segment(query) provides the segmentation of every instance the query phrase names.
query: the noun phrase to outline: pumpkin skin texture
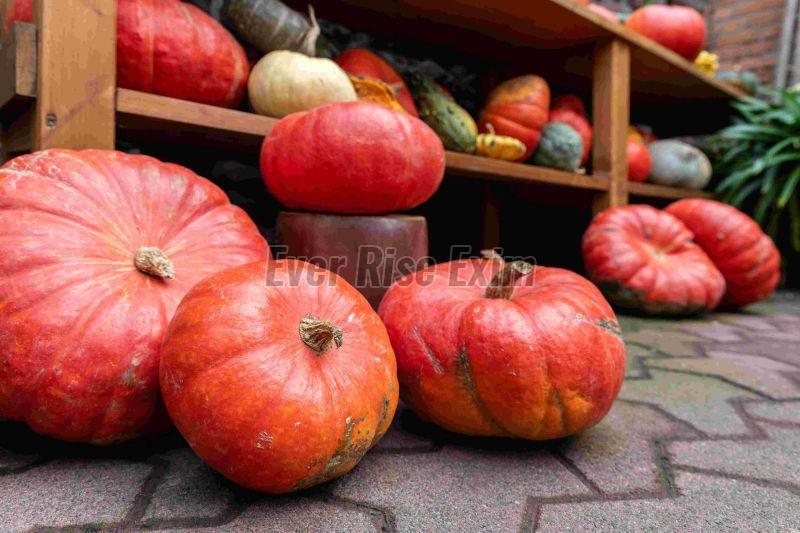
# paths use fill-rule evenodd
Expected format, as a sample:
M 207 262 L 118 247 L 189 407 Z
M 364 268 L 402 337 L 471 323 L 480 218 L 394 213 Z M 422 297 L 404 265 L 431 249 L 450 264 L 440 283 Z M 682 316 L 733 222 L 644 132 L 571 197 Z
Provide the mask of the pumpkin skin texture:
M 197 281 L 221 269 L 266 258 L 270 251 L 252 221 L 213 184 L 180 166 L 162 163 L 150 157 L 107 151 L 48 150 L 16 158 L 0 169 L 0 220 L 5 238 L 0 239 L 0 418 L 25 421 L 35 432 L 66 440 L 105 444 L 136 438 L 150 420 L 158 400 L 158 357 L 164 331 L 180 299 Z
M 694 233 L 694 240 L 706 253 L 725 278 L 727 286 L 723 301 L 727 306 L 740 307 L 766 299 L 773 293 L 780 279 L 780 254 L 770 237 L 764 233 L 755 221 L 734 207 L 720 202 L 702 199 L 684 199 L 667 206 L 666 211 L 678 218 Z
M 262 175 L 269 191 L 284 205 L 291 208 L 345 214 L 377 214 L 410 209 L 428 200 L 438 188 L 444 175 L 445 157 L 443 145 L 436 133 L 420 120 L 409 115 L 366 102 L 330 104 L 311 111 L 290 115 L 276 124 L 266 137 L 262 146 L 260 159 Z
M 258 114 L 281 118 L 296 112 L 308 110 L 331 103 L 353 101 L 357 100 L 357 94 L 346 73 L 330 59 L 309 57 L 299 53 L 284 50 L 272 51 L 265 56 L 253 67 L 248 84 L 248 93 L 251 104 Z
M 630 181 L 641 182 L 645 181 L 650 173 L 652 165 L 652 159 L 648 147 L 642 142 L 635 140 L 635 137 L 629 134 L 626 148 L 627 152 L 628 170 L 628 178 Z M 636 135 L 639 135 L 637 131 Z
M 377 314 L 355 289 L 330 271 L 292 259 L 260 262 L 228 269 L 202 281 L 183 298 L 165 338 L 160 370 L 162 392 L 168 412 L 191 447 L 209 465 L 239 485 L 259 491 L 285 493 L 314 485 L 348 473 L 388 429 L 396 408 L 398 393 L 395 357 L 385 329 Z
M 702 189 L 708 184 L 712 175 L 712 166 L 707 156 L 697 148 L 681 141 L 669 140 L 658 140 L 648 145 L 652 160 L 652 165 L 650 173 L 650 181 L 657 184 L 695 189 Z
M 688 60 L 692 61 L 704 49 L 706 42 L 706 24 L 702 15 L 695 9 L 685 6 L 649 5 L 636 9 L 624 23 L 628 28 L 653 40 Z
M 475 436 L 496 436 L 540 440 L 559 438 L 579 432 L 597 423 L 608 411 L 619 390 L 624 376 L 625 349 L 614 313 L 597 288 L 579 275 L 558 268 L 534 267 L 521 262 L 508 263 L 474 259 L 440 264 L 399 279 L 387 292 L 379 308 L 397 356 L 399 381 L 404 402 L 421 417 L 450 431 Z M 499 272 L 516 272 L 497 283 Z
M 571 110 L 570 109 L 554 109 L 550 111 L 549 122 L 562 122 L 572 127 L 580 136 L 583 143 L 583 149 L 581 157 L 580 164 L 584 165 L 588 160 L 592 144 L 593 131 L 591 126 L 585 117 Z
M 647 205 L 630 205 L 622 207 L 607 209 L 595 217 L 583 237 L 582 251 L 587 272 L 611 302 L 619 306 L 651 314 L 688 315 L 712 310 L 717 307 L 725 290 L 725 279 L 701 248 L 692 241 L 693 235 L 680 220 L 669 214 Z
M 478 128 L 481 133 L 489 133 L 488 124 L 492 125 L 496 134 L 513 137 L 523 142 L 528 150 L 519 160 L 527 159 L 537 147 L 541 136 L 541 132 L 548 120 L 550 100 L 550 89 L 543 77 L 527 75 L 508 80 L 495 87 L 490 93 L 480 117 Z
M 410 91 L 403 79 L 387 62 L 377 55 L 366 49 L 357 48 L 345 51 L 335 58 L 336 63 L 345 71 L 351 74 L 378 79 L 396 88 L 397 99 L 403 108 L 414 117 L 418 117 L 418 112 Z
M 572 94 L 563 94 L 554 98 L 552 104 L 552 110 L 562 110 L 564 109 L 572 111 L 583 117 L 586 117 L 585 103 L 577 96 Z
M 231 108 L 238 106 L 242 99 L 249 72 L 249 66 L 244 49 L 224 27 L 196 6 L 175 0 L 117 0 L 117 83 L 119 87 L 212 105 Z M 6 25 L 14 21 L 32 22 L 32 0 L 17 0 L 10 9 Z
M 570 126 L 562 122 L 552 122 L 547 124 L 543 130 L 540 142 L 532 158 L 533 164 L 570 171 L 574 171 L 579 168 L 583 151 L 583 142 L 579 134 Z

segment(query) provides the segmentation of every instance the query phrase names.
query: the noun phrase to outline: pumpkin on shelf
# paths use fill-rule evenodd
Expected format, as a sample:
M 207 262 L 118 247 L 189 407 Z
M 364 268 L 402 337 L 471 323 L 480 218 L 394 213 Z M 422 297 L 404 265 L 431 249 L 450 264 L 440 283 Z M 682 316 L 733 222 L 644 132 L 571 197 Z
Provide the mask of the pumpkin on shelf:
M 267 135 L 262 146 L 260 160 L 262 175 L 269 191 L 284 205 L 290 208 L 344 214 L 376 214 L 410 209 L 428 200 L 438 188 L 444 175 L 445 155 L 442 143 L 433 130 L 420 120 L 409 115 L 367 102 L 350 102 L 326 105 L 307 112 L 295 113 L 278 122 Z
M 393 67 L 376 54 L 364 48 L 358 48 L 345 51 L 335 58 L 336 63 L 345 71 L 354 75 L 377 79 L 384 82 L 395 90 L 396 98 L 406 111 L 413 116 L 418 117 L 418 112 L 410 91 L 403 79 Z
M 196 6 L 175 0 L 117 0 L 117 83 L 119 87 L 223 107 L 237 107 L 242 100 L 248 76 L 249 67 L 244 49 L 224 27 Z M 32 0 L 11 0 L 6 22 L 7 27 L 14 21 L 32 22 Z M 197 35 L 203 35 L 201 42 Z
M 707 156 L 697 148 L 681 141 L 671 140 L 659 140 L 648 145 L 652 160 L 652 165 L 649 181 L 662 185 L 696 189 L 703 189 L 708 183 L 712 174 L 711 164 Z
M 24 421 L 36 432 L 55 438 L 103 445 L 129 440 L 143 433 L 158 415 L 158 360 L 163 334 L 181 298 L 196 282 L 221 269 L 269 258 L 269 248 L 252 221 L 211 182 L 178 165 L 162 163 L 150 157 L 98 150 L 47 150 L 13 159 L 0 169 L 0 223 L 5 237 L 0 240 L 0 418 Z
M 354 101 L 358 98 L 355 90 L 347 74 L 332 60 L 324 58 L 312 58 L 296 52 L 280 50 L 268 53 L 253 67 L 248 83 L 248 91 L 251 104 L 255 111 L 260 114 L 280 118 L 299 111 L 306 111 L 329 103 Z
M 587 116 L 584 102 L 581 98 L 573 94 L 561 94 L 553 99 L 552 104 L 552 110 L 564 110 L 562 109 L 570 110 L 585 118 Z
M 355 90 L 359 100 L 374 103 L 396 111 L 406 112 L 395 96 L 395 93 L 389 85 L 377 79 L 358 76 L 350 74 L 348 76 Z
M 560 438 L 580 432 L 597 423 L 607 413 L 622 384 L 625 364 L 625 348 L 615 314 L 595 286 L 574 272 L 517 261 L 506 263 L 490 255 L 491 259 L 466 259 L 432 266 L 400 279 L 391 286 L 379 308 L 397 357 L 398 373 L 403 401 L 421 417 L 448 430 L 466 435 L 508 437 L 536 440 Z
M 636 136 L 629 135 L 627 142 L 626 149 L 628 168 L 628 180 L 636 182 L 642 182 L 646 181 L 651 172 L 652 164 L 652 160 L 650 152 L 647 146 L 641 141 L 637 139 L 637 135 L 640 140 L 641 138 L 637 131 Z
M 520 141 L 511 137 L 498 135 L 494 131 L 492 124 L 486 124 L 488 133 L 482 133 L 477 135 L 476 144 L 476 154 L 486 157 L 508 161 L 517 161 L 526 151 L 525 145 Z
M 492 124 L 497 134 L 509 136 L 521 140 L 526 146 L 526 152 L 520 159 L 527 159 L 537 147 L 543 129 L 548 120 L 550 101 L 550 90 L 545 80 L 539 76 L 531 75 L 526 75 L 505 81 L 493 89 L 489 95 L 480 116 L 479 127 L 480 132 L 488 132 L 486 124 Z
M 460 106 L 437 84 L 433 80 L 422 74 L 417 73 L 411 77 L 411 88 L 419 113 L 419 117 L 433 129 L 442 141 L 446 149 L 466 153 L 471 153 L 475 152 L 478 129 L 473 119 L 465 109 Z
M 568 171 L 575 171 L 580 167 L 583 150 L 583 142 L 579 134 L 570 126 L 562 122 L 551 122 L 546 125 L 542 131 L 541 138 L 532 159 L 534 164 Z
M 582 249 L 585 266 L 589 275 L 611 302 L 621 307 L 653 314 L 676 315 L 690 315 L 712 310 L 717 307 L 725 290 L 725 279 L 706 254 L 693 240 L 693 234 L 680 220 L 670 214 L 647 205 L 629 205 L 605 210 L 594 218 L 584 235 Z
M 725 304 L 734 307 L 742 307 L 768 298 L 774 291 L 780 279 L 781 257 L 771 238 L 765 234 L 754 220 L 734 207 L 720 202 L 703 199 L 684 199 L 669 205 L 666 211 L 681 220 L 694 234 L 694 240 L 707 254 L 726 280 Z
M 688 60 L 692 62 L 703 49 L 706 43 L 706 24 L 704 18 L 696 9 L 687 6 L 654 4 L 644 6 L 637 9 L 627 18 L 625 24 L 628 28 L 653 40 Z
M 398 397 L 395 357 L 384 325 L 361 294 L 333 272 L 295 259 L 253 263 L 219 272 L 196 285 L 182 300 L 164 340 L 160 370 L 162 395 L 171 418 L 192 449 L 210 466 L 240 486 L 270 493 L 284 493 L 306 488 L 342 476 L 356 466 L 366 452 L 380 440 L 393 419 Z
M 549 116 L 549 122 L 560 122 L 566 124 L 571 127 L 580 135 L 583 145 L 583 149 L 580 161 L 580 165 L 585 165 L 588 161 L 592 144 L 593 130 L 587 119 L 583 116 L 570 109 L 564 108 L 552 109 Z

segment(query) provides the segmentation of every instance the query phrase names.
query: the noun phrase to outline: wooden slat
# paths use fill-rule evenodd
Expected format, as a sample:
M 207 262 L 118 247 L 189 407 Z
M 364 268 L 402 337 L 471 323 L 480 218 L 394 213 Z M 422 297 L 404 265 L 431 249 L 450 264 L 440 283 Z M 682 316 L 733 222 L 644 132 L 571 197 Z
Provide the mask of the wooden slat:
M 593 149 L 593 167 L 595 176 L 608 180 L 609 190 L 596 196 L 594 211 L 598 212 L 609 207 L 615 207 L 627 204 L 628 169 L 626 148 L 629 119 L 630 77 L 630 48 L 628 44 L 618 39 L 612 39 L 597 45 L 594 60 L 593 87 L 593 118 L 594 122 Z
M 36 93 L 36 28 L 31 24 L 15 23 L 5 36 L 0 47 L 0 92 L 0 107 L 4 106 L 17 96 L 34 97 Z
M 630 195 L 644 197 L 671 199 L 694 198 L 704 198 L 713 199 L 717 197 L 713 192 L 680 188 L 640 182 L 630 182 L 628 188 Z
M 91 148 L 114 149 L 115 119 L 114 103 L 116 80 L 116 0 L 82 0 L 78 2 L 66 2 L 62 0 L 35 0 L 35 18 L 38 27 L 37 96 L 35 116 L 34 149 L 55 147 L 76 149 Z

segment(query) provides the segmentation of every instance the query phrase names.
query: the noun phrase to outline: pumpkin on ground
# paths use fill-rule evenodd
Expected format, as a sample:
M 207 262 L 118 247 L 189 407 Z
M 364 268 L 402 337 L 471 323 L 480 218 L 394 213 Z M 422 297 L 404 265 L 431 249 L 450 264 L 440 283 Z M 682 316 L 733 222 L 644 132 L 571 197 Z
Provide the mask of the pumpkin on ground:
M 164 340 L 160 370 L 162 392 L 169 415 L 194 451 L 209 465 L 239 485 L 275 494 L 309 487 L 340 476 L 351 470 L 388 429 L 396 409 L 398 394 L 395 357 L 384 325 L 365 299 L 353 287 L 332 272 L 301 261 L 283 260 L 253 263 L 219 272 L 196 285 L 181 302 Z
M 636 140 L 636 137 L 629 134 L 626 147 L 628 167 L 628 178 L 630 181 L 641 182 L 645 181 L 648 177 L 651 171 L 652 165 L 652 160 L 650 152 L 647 146 L 642 142 Z M 639 135 L 637 131 L 636 135 Z
M 570 126 L 562 122 L 551 122 L 546 125 L 542 132 L 540 141 L 532 159 L 533 164 L 570 171 L 576 171 L 580 166 L 583 150 L 583 142 L 579 134 Z
M 624 23 L 628 28 L 649 38 L 680 55 L 691 62 L 704 48 L 706 42 L 706 24 L 704 18 L 696 9 L 687 6 L 655 5 L 641 7 L 633 12 Z
M 469 435 L 511 437 L 538 440 L 559 438 L 576 433 L 596 424 L 606 414 L 620 389 L 625 368 L 625 348 L 615 315 L 596 287 L 580 276 L 562 269 L 534 266 L 521 261 L 510 262 L 474 259 L 454 261 L 426 268 L 397 281 L 386 294 L 379 309 L 395 350 L 401 391 L 405 403 L 423 418 L 448 430 Z
M 120 87 L 223 107 L 237 107 L 243 96 L 249 69 L 245 51 L 232 35 L 216 21 L 196 6 L 175 0 L 117 0 L 117 83 Z M 32 22 L 32 0 L 12 0 L 6 20 L 7 26 L 15 21 Z
M 548 120 L 550 100 L 550 90 L 545 80 L 539 76 L 527 75 L 508 80 L 495 87 L 490 93 L 481 114 L 478 126 L 481 132 L 488 132 L 488 125 L 491 124 L 497 134 L 513 137 L 523 142 L 526 146 L 527 150 L 519 160 L 527 159 L 537 147 L 543 129 Z
M 648 145 L 652 160 L 652 166 L 650 174 L 650 181 L 657 184 L 695 189 L 702 189 L 707 185 L 712 175 L 712 166 L 707 156 L 697 148 L 681 141 L 669 140 L 654 141 Z
M 580 161 L 581 165 L 587 164 L 592 144 L 593 131 L 591 126 L 586 118 L 572 110 L 564 108 L 550 110 L 549 122 L 561 122 L 566 124 L 573 128 L 580 136 L 583 144 L 583 149 Z
M 420 120 L 409 115 L 366 102 L 351 102 L 327 105 L 308 112 L 295 113 L 278 122 L 267 135 L 262 146 L 260 160 L 262 176 L 270 192 L 285 206 L 292 208 L 343 214 L 376 214 L 410 209 L 428 200 L 438 188 L 444 175 L 445 157 L 443 145 L 436 133 Z
M 266 259 L 270 250 L 245 212 L 230 204 L 224 193 L 210 182 L 177 165 L 162 163 L 150 157 L 107 151 L 48 150 L 14 159 L 0 169 L 0 224 L 4 232 L 0 244 L 0 418 L 25 421 L 34 431 L 56 438 L 102 444 L 123 441 L 137 436 L 153 416 L 158 397 L 158 357 L 164 331 L 180 299 L 199 280 L 223 268 Z
M 666 211 L 678 218 L 694 233 L 694 240 L 706 253 L 725 278 L 727 286 L 724 301 L 727 305 L 741 307 L 767 298 L 773 293 L 780 279 L 780 254 L 769 236 L 765 234 L 754 220 L 734 207 L 720 202 L 702 199 L 684 199 L 667 206 Z
M 264 115 L 280 118 L 299 111 L 306 111 L 329 103 L 357 101 L 357 94 L 347 74 L 335 63 L 330 59 L 309 57 L 296 52 L 279 50 L 271 52 L 265 56 L 253 67 L 248 83 L 248 93 L 251 104 L 257 113 Z
M 426 76 L 418 73 L 411 78 L 412 92 L 416 102 L 419 113 L 419 117 L 433 129 L 442 141 L 446 149 L 466 153 L 474 153 L 476 146 L 478 130 L 473 119 L 465 109 L 458 105 L 445 89 Z
M 386 83 L 396 91 L 397 99 L 406 111 L 417 118 L 418 112 L 411 94 L 402 77 L 385 61 L 377 55 L 366 49 L 357 48 L 347 50 L 335 58 L 336 63 L 344 70 L 350 74 L 377 79 Z
M 583 237 L 582 251 L 587 272 L 611 302 L 622 307 L 654 314 L 686 315 L 713 310 L 719 303 L 725 290 L 725 279 L 701 248 L 693 242 L 692 232 L 676 217 L 647 205 L 630 205 L 606 210 L 595 217 Z

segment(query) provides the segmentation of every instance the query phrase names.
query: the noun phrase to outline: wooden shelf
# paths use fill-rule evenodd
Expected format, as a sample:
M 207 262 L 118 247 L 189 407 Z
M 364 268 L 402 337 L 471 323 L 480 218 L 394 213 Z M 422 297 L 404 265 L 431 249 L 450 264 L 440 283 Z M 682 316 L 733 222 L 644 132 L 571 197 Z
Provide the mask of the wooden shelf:
M 716 198 L 715 194 L 709 191 L 696 190 L 680 188 L 640 182 L 628 182 L 628 194 L 635 196 L 667 199 L 698 198 L 707 198 L 711 199 Z

